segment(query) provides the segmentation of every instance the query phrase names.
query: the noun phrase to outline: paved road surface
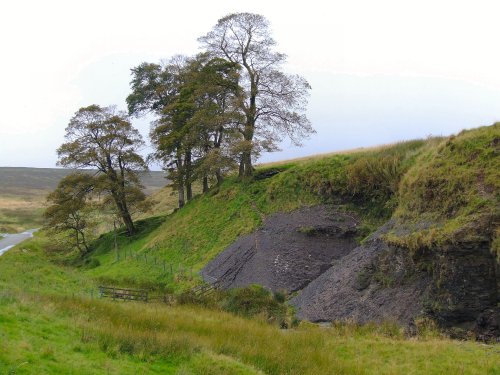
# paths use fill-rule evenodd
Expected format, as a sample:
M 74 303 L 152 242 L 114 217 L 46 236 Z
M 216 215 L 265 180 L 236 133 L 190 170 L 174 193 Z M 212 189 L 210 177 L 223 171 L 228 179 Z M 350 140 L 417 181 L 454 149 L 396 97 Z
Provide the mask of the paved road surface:
M 33 233 L 38 229 L 32 229 L 22 233 L 12 234 L 3 234 L 4 238 L 0 239 L 0 256 L 5 252 L 17 244 L 29 238 L 33 237 Z

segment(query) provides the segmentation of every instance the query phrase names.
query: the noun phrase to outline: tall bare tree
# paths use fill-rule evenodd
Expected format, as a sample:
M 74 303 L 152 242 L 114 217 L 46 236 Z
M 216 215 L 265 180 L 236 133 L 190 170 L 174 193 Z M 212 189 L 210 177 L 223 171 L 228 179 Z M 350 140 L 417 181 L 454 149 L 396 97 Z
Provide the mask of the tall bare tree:
M 308 82 L 300 76 L 286 74 L 281 70 L 287 56 L 274 50 L 276 43 L 271 35 L 268 21 L 261 15 L 249 13 L 234 13 L 221 18 L 209 33 L 199 39 L 203 47 L 211 54 L 228 60 L 241 66 L 241 75 L 240 84 L 243 89 L 243 95 L 239 104 L 240 109 L 245 118 L 239 129 L 244 139 L 241 143 L 240 176 L 249 176 L 253 174 L 252 156 L 261 150 L 272 151 L 285 134 L 298 146 L 303 138 L 314 131 L 309 121 L 304 113 L 307 103 L 308 92 L 311 88 Z
M 92 105 L 78 110 L 67 126 L 65 138 L 67 142 L 60 146 L 57 151 L 59 156 L 58 165 L 75 168 L 97 168 L 98 174 L 95 178 L 97 189 L 108 194 L 125 226 L 129 235 L 135 233 L 135 227 L 132 219 L 131 210 L 145 199 L 138 173 L 148 170 L 147 164 L 137 152 L 144 144 L 140 134 L 130 123 L 126 114 L 117 111 L 112 107 L 101 107 L 97 105 Z

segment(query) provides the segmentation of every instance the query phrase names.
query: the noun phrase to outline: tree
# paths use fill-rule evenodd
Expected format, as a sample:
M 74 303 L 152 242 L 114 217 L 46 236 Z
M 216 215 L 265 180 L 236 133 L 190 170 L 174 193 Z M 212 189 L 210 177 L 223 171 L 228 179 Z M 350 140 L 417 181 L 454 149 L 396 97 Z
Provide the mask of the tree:
M 192 197 L 191 185 L 194 179 L 202 178 L 204 191 L 208 190 L 208 179 L 211 174 L 215 175 L 218 182 L 222 181 L 222 174 L 232 163 L 230 152 L 224 147 L 228 145 L 228 139 L 232 137 L 231 124 L 236 122 L 238 113 L 234 111 L 234 102 L 237 98 L 239 73 L 236 64 L 218 58 L 212 59 L 205 55 L 199 55 L 193 58 L 177 56 L 164 65 L 144 63 L 131 70 L 133 77 L 131 84 L 132 92 L 127 98 L 129 114 L 139 116 L 147 112 L 153 113 L 156 118 L 152 125 L 150 136 L 155 149 L 153 158 L 162 162 L 179 194 L 179 207 L 184 206 L 185 192 L 188 202 Z
M 186 81 L 184 89 L 188 94 L 187 99 L 193 103 L 194 111 L 188 120 L 187 125 L 193 148 L 195 160 L 194 165 L 194 176 L 201 177 L 204 192 L 208 191 L 208 178 L 213 175 L 219 185 L 222 181 L 224 173 L 234 167 L 235 162 L 234 144 L 238 142 L 241 137 L 239 133 L 235 132 L 236 126 L 242 120 L 236 104 L 240 97 L 239 76 L 239 66 L 224 59 L 218 58 L 211 58 L 206 54 L 202 54 L 190 59 L 186 68 Z
M 311 87 L 305 79 L 297 75 L 289 75 L 282 72 L 281 67 L 286 60 L 286 55 L 273 50 L 276 44 L 270 35 L 269 23 L 262 15 L 247 13 L 235 13 L 222 18 L 218 22 L 209 33 L 199 39 L 203 47 L 213 56 L 223 58 L 242 67 L 240 83 L 244 92 L 239 103 L 239 108 L 245 118 L 240 128 L 243 139 L 241 145 L 240 176 L 249 176 L 253 174 L 252 155 L 258 153 L 260 149 L 271 151 L 276 148 L 276 143 L 286 134 L 295 144 L 299 145 L 302 138 L 314 131 L 307 117 L 302 113 L 306 108 L 308 91 Z
M 93 190 L 94 182 L 91 175 L 80 173 L 75 173 L 67 176 L 62 179 L 54 191 L 48 195 L 47 202 L 51 205 L 44 211 L 44 216 L 47 221 L 46 226 L 56 232 L 64 232 L 69 231 L 76 247 L 83 256 L 89 252 L 88 242 L 87 238 L 95 223 L 92 219 L 92 209 L 89 204 L 90 196 Z
M 126 227 L 129 235 L 134 233 L 135 229 L 131 214 L 131 210 L 141 204 L 145 199 L 138 173 L 148 170 L 147 164 L 137 152 L 144 144 L 139 132 L 131 125 L 126 114 L 116 111 L 114 107 L 101 107 L 97 105 L 92 105 L 78 110 L 67 126 L 65 138 L 67 142 L 60 146 L 57 152 L 59 157 L 58 165 L 75 168 L 97 168 L 98 174 L 95 178 L 95 189 L 108 195 L 109 199 L 113 202 L 119 216 Z

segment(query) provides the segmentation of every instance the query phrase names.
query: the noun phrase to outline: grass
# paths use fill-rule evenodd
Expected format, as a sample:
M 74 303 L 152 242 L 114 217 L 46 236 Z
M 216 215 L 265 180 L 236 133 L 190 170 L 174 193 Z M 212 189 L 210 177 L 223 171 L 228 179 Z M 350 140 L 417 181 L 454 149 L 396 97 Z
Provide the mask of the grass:
M 43 224 L 42 213 L 43 215 L 45 197 L 44 194 L 37 191 L 25 190 L 21 190 L 18 195 L 10 194 L 0 194 L 0 232 L 7 233 L 12 233 L 21 232 L 28 229 L 37 228 L 41 227 Z
M 500 122 L 490 126 L 462 132 L 426 149 L 419 157 L 413 167 L 409 169 L 402 180 L 397 198 L 398 204 L 395 216 L 399 221 L 416 228 L 423 222 L 431 223 L 424 229 L 412 230 L 410 234 L 389 236 L 388 240 L 394 243 L 408 248 L 414 251 L 420 248 L 430 248 L 452 242 L 484 241 L 493 243 L 492 250 L 499 255 L 498 242 L 494 240 L 498 234 L 498 225 L 494 225 L 500 216 Z
M 430 234 L 446 240 L 483 233 L 498 238 L 498 228 L 491 233 L 482 230 L 481 223 L 493 219 L 498 203 L 499 162 L 498 155 L 499 124 L 462 133 L 451 139 L 432 139 L 400 143 L 380 148 L 264 166 L 258 169 L 255 181 L 240 182 L 232 176 L 206 194 L 199 195 L 182 209 L 166 216 L 177 200 L 167 188 L 156 194 L 155 217 L 145 217 L 137 223 L 139 231 L 133 238 L 118 234 L 119 257 L 115 250 L 113 233 L 104 234 L 94 242 L 91 255 L 82 259 L 55 246 L 57 240 L 42 231 L 0 257 L 0 373 L 76 373 L 89 374 L 96 373 L 263 374 L 500 374 L 500 346 L 452 341 L 425 327 L 417 338 L 407 338 L 400 328 L 391 324 L 359 326 L 352 324 L 335 324 L 329 328 L 303 323 L 297 328 L 283 330 L 266 322 L 263 314 L 251 319 L 234 315 L 215 307 L 112 302 L 98 299 L 91 293 L 99 283 L 150 288 L 170 292 L 182 292 L 199 281 L 195 273 L 233 241 L 260 226 L 266 215 L 321 203 L 336 203 L 359 213 L 366 236 L 390 217 L 415 226 L 414 236 Z M 414 238 L 393 235 L 392 240 L 410 249 Z M 430 232 L 417 226 L 422 218 L 439 224 Z M 173 266 L 173 272 L 163 272 L 163 261 Z M 239 304 L 248 303 L 244 294 L 235 296 Z M 241 306 L 230 305 L 225 309 L 240 312 Z M 280 172 L 267 179 L 269 170 Z M 261 296 L 266 304 L 270 297 Z M 19 226 L 28 220 L 20 218 Z
M 171 306 L 136 303 L 124 303 L 57 296 L 42 296 L 23 293 L 9 294 L 4 292 L 0 297 L 0 336 L 6 344 L 0 354 L 0 371 L 18 374 L 45 373 L 71 373 L 94 374 L 106 372 L 112 374 L 156 373 L 199 374 L 398 374 L 498 374 L 500 370 L 498 358 L 500 347 L 480 345 L 470 342 L 458 342 L 432 336 L 409 340 L 391 326 L 360 326 L 344 324 L 325 329 L 306 323 L 295 329 L 283 330 L 259 320 L 250 320 L 220 311 L 193 306 Z
M 321 203 L 333 203 L 343 205 L 345 209 L 357 211 L 362 220 L 360 241 L 392 216 L 403 217 L 413 214 L 425 218 L 424 211 L 433 213 L 428 206 L 417 207 L 418 202 L 437 205 L 455 201 L 447 195 L 455 193 L 446 190 L 434 200 L 427 200 L 423 189 L 419 188 L 428 181 L 433 181 L 438 177 L 451 175 L 447 170 L 457 163 L 457 179 L 468 177 L 472 189 L 475 176 L 472 171 L 468 176 L 465 170 L 478 168 L 484 177 L 484 191 L 495 191 L 490 185 L 498 175 L 494 167 L 499 160 L 490 155 L 481 166 L 465 163 L 467 156 L 460 153 L 462 160 L 450 159 L 449 140 L 430 138 L 432 139 L 404 142 L 361 152 L 356 152 L 261 168 L 257 170 L 255 181 L 249 182 L 240 182 L 234 177 L 227 178 L 221 186 L 213 188 L 209 193 L 197 196 L 182 209 L 170 215 L 165 216 L 162 222 L 145 218 L 143 230 L 133 238 L 119 237 L 119 248 L 122 254 L 119 261 L 114 250 L 112 234 L 105 235 L 95 242 L 90 262 L 97 266 L 84 271 L 89 277 L 107 284 L 135 286 L 167 290 L 181 291 L 198 283 L 197 272 L 209 261 L 240 236 L 250 233 L 261 225 L 264 217 L 273 213 Z M 472 215 L 461 215 L 457 220 L 453 217 L 444 217 L 443 222 L 463 228 L 477 216 L 477 207 L 499 207 L 494 200 L 486 201 L 473 200 L 463 205 L 460 212 L 468 212 Z M 460 139 L 465 138 L 480 143 L 485 150 L 499 132 L 498 125 L 463 133 L 450 141 L 460 146 Z M 167 211 L 175 204 L 175 198 L 168 187 L 151 197 L 157 200 L 156 212 Z M 388 236 L 388 239 L 406 247 L 411 247 L 404 237 Z M 417 236 L 434 231 L 414 230 L 412 236 Z M 260 178 L 272 170 L 280 172 L 269 178 Z M 416 220 L 416 216 L 403 219 L 410 223 Z M 437 162 L 434 154 L 444 152 Z M 163 271 L 163 261 L 168 272 Z

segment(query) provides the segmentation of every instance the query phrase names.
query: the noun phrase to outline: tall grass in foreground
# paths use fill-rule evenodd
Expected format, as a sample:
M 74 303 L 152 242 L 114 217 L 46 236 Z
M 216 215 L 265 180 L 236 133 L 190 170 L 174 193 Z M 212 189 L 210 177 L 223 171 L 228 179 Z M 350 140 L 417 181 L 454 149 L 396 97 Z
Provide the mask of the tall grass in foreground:
M 253 374 L 261 372 L 267 374 L 495 374 L 500 373 L 499 346 L 481 346 L 471 342 L 457 342 L 435 337 L 409 340 L 391 325 L 386 327 L 374 326 L 337 325 L 332 328 L 322 328 L 308 324 L 302 325 L 298 329 L 281 330 L 264 322 L 236 317 L 228 313 L 191 306 L 170 306 L 134 303 L 118 303 L 59 297 L 32 297 L 24 295 L 22 304 L 43 306 L 43 311 L 51 316 L 64 318 L 58 325 L 59 329 L 68 329 L 68 325 L 79 332 L 79 341 L 71 344 L 79 350 L 98 350 L 113 359 L 128 355 L 141 363 L 169 363 L 181 373 L 210 373 L 209 368 L 227 368 L 220 374 Z M 52 347 L 53 356 L 58 357 L 58 347 Z M 203 365 L 207 359 L 208 367 Z

